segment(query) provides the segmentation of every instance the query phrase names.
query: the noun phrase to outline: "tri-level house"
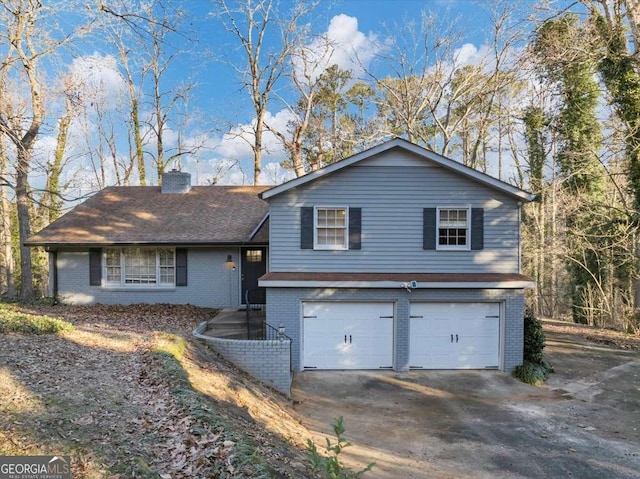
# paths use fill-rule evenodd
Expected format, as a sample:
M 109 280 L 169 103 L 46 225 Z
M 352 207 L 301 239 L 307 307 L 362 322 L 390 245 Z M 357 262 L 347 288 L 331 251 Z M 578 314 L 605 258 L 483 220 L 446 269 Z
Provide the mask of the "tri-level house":
M 26 244 L 45 247 L 50 252 L 51 290 L 64 303 L 184 303 L 221 308 L 240 308 L 248 291 L 265 291 L 267 324 L 283 328 L 292 339 L 292 369 L 497 369 L 509 371 L 522 362 L 524 290 L 534 284 L 521 274 L 520 219 L 522 204 L 534 199 L 531 194 L 406 141 L 397 138 L 276 187 L 191 186 L 188 173 L 173 171 L 164 175 L 162 187 L 108 187 L 32 237 Z

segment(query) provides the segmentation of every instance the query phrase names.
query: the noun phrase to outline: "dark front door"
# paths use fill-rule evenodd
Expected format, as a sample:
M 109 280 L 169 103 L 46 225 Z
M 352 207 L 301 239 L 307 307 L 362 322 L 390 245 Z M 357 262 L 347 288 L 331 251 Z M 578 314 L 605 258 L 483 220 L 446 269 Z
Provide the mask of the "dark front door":
M 241 252 L 242 256 L 241 262 L 242 284 L 242 304 L 246 304 L 246 296 L 248 290 L 249 292 L 249 302 L 253 304 L 265 304 L 266 300 L 264 288 L 258 288 L 258 278 L 266 273 L 266 247 L 256 247 L 254 248 L 243 248 Z

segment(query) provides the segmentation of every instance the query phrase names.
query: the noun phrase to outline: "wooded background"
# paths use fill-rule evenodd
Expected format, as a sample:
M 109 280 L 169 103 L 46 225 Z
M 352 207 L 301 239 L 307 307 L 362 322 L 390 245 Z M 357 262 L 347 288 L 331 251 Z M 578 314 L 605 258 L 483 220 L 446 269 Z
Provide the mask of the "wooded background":
M 493 12 L 487 40 L 473 62 L 462 61 L 460 50 L 467 26 L 424 12 L 390 30 L 376 54 L 374 69 L 368 59 L 356 73 L 331 63 L 334 46 L 330 37 L 314 34 L 309 26 L 317 5 L 309 1 L 286 8 L 269 0 L 212 0 L 209 21 L 223 27 L 237 48 L 237 55 L 223 59 L 212 52 L 207 61 L 227 62 L 254 115 L 249 130 L 234 131 L 232 118 L 210 119 L 213 130 L 240 137 L 252 147 L 254 184 L 261 183 L 265 134 L 278 138 L 287 157 L 281 164 L 299 176 L 397 135 L 538 195 L 538 201 L 523 207 L 523 272 L 534 279 L 537 286 L 527 299 L 538 314 L 640 334 L 640 320 L 636 312 L 640 300 L 638 231 L 640 204 L 640 66 L 637 47 L 640 37 L 640 3 L 633 0 L 584 0 L 572 3 L 525 2 L 516 9 L 511 1 L 482 2 Z M 102 2 L 3 0 L 0 10 L 0 282 L 1 295 L 29 300 L 46 293 L 47 271 L 45 251 L 23 247 L 24 240 L 92 192 L 109 185 L 158 184 L 164 169 L 184 156 L 199 154 L 207 144 L 181 140 L 194 110 L 189 101 L 195 80 L 167 87 L 167 70 L 186 53 L 175 44 L 189 44 L 189 11 L 178 1 L 139 2 L 134 0 Z M 80 47 L 98 39 L 107 46 L 125 91 L 116 99 L 72 70 L 71 62 Z M 37 155 L 36 147 L 44 134 L 56 140 L 48 156 Z M 270 109 L 286 109 L 289 116 L 285 128 L 271 122 Z M 179 140 L 166 141 L 169 124 Z

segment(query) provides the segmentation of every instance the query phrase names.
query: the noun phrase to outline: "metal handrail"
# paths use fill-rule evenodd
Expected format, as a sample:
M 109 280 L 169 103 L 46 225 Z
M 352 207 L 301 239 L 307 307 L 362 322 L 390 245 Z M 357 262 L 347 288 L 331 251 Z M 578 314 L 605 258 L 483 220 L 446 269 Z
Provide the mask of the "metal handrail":
M 251 302 L 251 295 L 258 296 L 257 294 L 259 290 L 253 289 L 255 290 L 246 290 L 245 295 L 246 321 L 247 327 L 247 339 L 252 340 L 261 340 L 265 335 L 265 330 L 266 318 L 257 314 L 253 314 L 251 313 L 263 312 L 265 303 Z
M 257 292 L 260 290 L 247 290 L 245 294 L 246 315 L 247 323 L 247 340 L 276 340 L 283 341 L 288 340 L 291 346 L 289 350 L 290 355 L 289 362 L 291 371 L 293 371 L 293 347 L 293 339 L 285 333 L 285 329 L 283 326 L 275 327 L 266 322 L 266 317 L 251 313 L 265 312 L 263 308 L 266 306 L 266 298 L 264 303 L 252 303 L 250 300 L 250 293 Z M 253 307 L 260 306 L 260 309 Z
M 293 341 L 292 338 L 285 334 L 285 330 L 284 327 L 280 327 L 276 328 L 265 322 L 266 330 L 265 329 L 266 334 L 264 339 L 269 340 L 278 340 L 282 341 L 286 340 Z

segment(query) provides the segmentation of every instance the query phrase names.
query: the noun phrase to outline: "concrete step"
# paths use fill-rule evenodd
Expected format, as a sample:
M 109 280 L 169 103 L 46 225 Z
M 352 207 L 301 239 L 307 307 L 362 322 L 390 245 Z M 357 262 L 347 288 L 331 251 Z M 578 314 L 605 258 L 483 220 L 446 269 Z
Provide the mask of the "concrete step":
M 239 330 L 213 330 L 209 329 L 202 334 L 212 337 L 228 339 L 246 339 L 247 334 L 245 329 L 241 331 Z
M 211 327 L 215 327 L 220 326 L 224 327 L 229 326 L 233 327 L 234 326 L 236 327 L 240 325 L 246 325 L 247 322 L 246 319 L 242 319 L 244 320 L 226 320 L 220 321 L 210 320 L 207 322 L 210 328 Z

